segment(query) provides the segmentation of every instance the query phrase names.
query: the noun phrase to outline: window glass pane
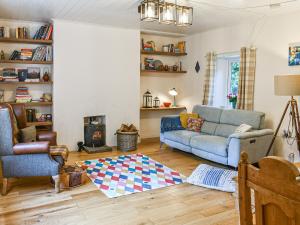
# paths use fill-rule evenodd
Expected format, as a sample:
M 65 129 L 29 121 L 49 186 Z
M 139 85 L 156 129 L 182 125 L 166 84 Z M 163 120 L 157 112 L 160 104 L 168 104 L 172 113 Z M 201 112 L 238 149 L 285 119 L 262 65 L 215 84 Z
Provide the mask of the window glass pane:
M 230 83 L 229 92 L 234 95 L 237 95 L 238 93 L 238 88 L 239 76 L 239 72 L 240 66 L 239 62 L 231 62 L 230 69 Z

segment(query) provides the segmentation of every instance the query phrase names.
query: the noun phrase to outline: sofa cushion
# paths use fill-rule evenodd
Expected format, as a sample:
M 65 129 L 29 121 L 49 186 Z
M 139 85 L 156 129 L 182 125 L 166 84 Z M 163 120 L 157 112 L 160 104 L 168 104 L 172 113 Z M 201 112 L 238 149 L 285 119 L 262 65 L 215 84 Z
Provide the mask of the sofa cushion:
M 214 135 L 228 138 L 231 134 L 235 133 L 235 129 L 236 131 L 237 126 L 230 125 L 226 124 L 218 124 L 216 128 L 215 133 Z
M 191 139 L 190 144 L 192 148 L 195 148 L 211 153 L 225 157 L 227 157 L 227 138 L 217 136 L 205 135 L 202 135 L 198 136 L 193 136 Z
M 205 121 L 204 122 L 201 128 L 201 133 L 212 135 L 215 133 L 216 128 L 218 124 L 216 123 Z
M 203 126 L 204 120 L 201 118 L 188 118 L 187 130 L 196 132 L 200 132 L 201 130 L 202 124 Z
M 212 107 L 199 105 L 195 105 L 193 109 L 193 113 L 197 113 L 206 121 L 217 123 L 221 122 L 220 121 L 220 117 L 223 110 L 223 109 Z
M 223 111 L 220 118 L 220 123 L 223 124 L 228 124 L 236 126 L 238 126 L 244 123 L 249 125 L 252 126 L 253 129 L 262 129 L 263 127 L 264 120 L 265 114 L 261 112 L 250 111 L 242 110 L 223 110 Z
M 191 118 L 199 118 L 199 115 L 196 113 L 180 113 L 179 117 L 180 115 L 180 118 L 181 124 L 183 128 L 187 128 L 188 119 Z
M 199 136 L 200 134 L 196 132 L 184 130 L 178 130 L 174 131 L 169 131 L 164 133 L 164 138 L 167 139 L 177 142 L 178 142 L 185 145 L 190 145 L 190 141 L 191 137 L 195 136 Z

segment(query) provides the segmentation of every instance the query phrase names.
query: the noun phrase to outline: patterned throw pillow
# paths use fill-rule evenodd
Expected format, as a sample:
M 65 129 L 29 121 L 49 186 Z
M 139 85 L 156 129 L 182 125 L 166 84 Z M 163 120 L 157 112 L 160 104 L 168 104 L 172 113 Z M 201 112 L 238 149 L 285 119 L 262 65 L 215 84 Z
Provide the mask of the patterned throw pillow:
M 196 113 L 180 113 L 179 117 L 180 115 L 180 118 L 181 124 L 183 128 L 187 128 L 187 124 L 188 118 L 199 118 L 199 115 Z
M 201 118 L 188 118 L 187 123 L 187 130 L 198 132 L 202 131 L 201 130 L 202 124 L 203 126 L 204 120 Z
M 235 192 L 236 186 L 235 182 L 233 178 L 237 177 L 238 176 L 238 172 L 237 171 L 220 168 L 204 164 L 202 164 L 198 166 L 188 178 L 187 181 L 188 183 L 207 188 L 214 189 L 226 192 Z

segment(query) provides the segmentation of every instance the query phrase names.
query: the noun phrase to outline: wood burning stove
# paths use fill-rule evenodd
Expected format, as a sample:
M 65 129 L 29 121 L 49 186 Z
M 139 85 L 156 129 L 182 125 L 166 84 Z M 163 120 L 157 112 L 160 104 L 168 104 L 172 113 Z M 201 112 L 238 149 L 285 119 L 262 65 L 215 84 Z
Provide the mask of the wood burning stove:
M 101 115 L 102 116 L 96 116 L 84 117 L 84 148 L 88 153 L 92 153 L 106 151 L 112 150 L 112 148 L 107 146 L 106 145 L 106 131 L 105 116 Z

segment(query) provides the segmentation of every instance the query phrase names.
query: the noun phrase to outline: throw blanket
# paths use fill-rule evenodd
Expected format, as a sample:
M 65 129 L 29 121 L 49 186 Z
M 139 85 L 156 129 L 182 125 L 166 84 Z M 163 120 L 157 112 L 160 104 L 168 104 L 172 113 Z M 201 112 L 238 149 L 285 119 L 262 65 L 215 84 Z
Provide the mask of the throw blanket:
M 161 133 L 168 132 L 166 131 L 180 130 L 184 130 L 184 129 L 181 124 L 180 117 L 178 116 L 169 117 L 171 116 L 167 117 L 163 117 L 161 120 Z

